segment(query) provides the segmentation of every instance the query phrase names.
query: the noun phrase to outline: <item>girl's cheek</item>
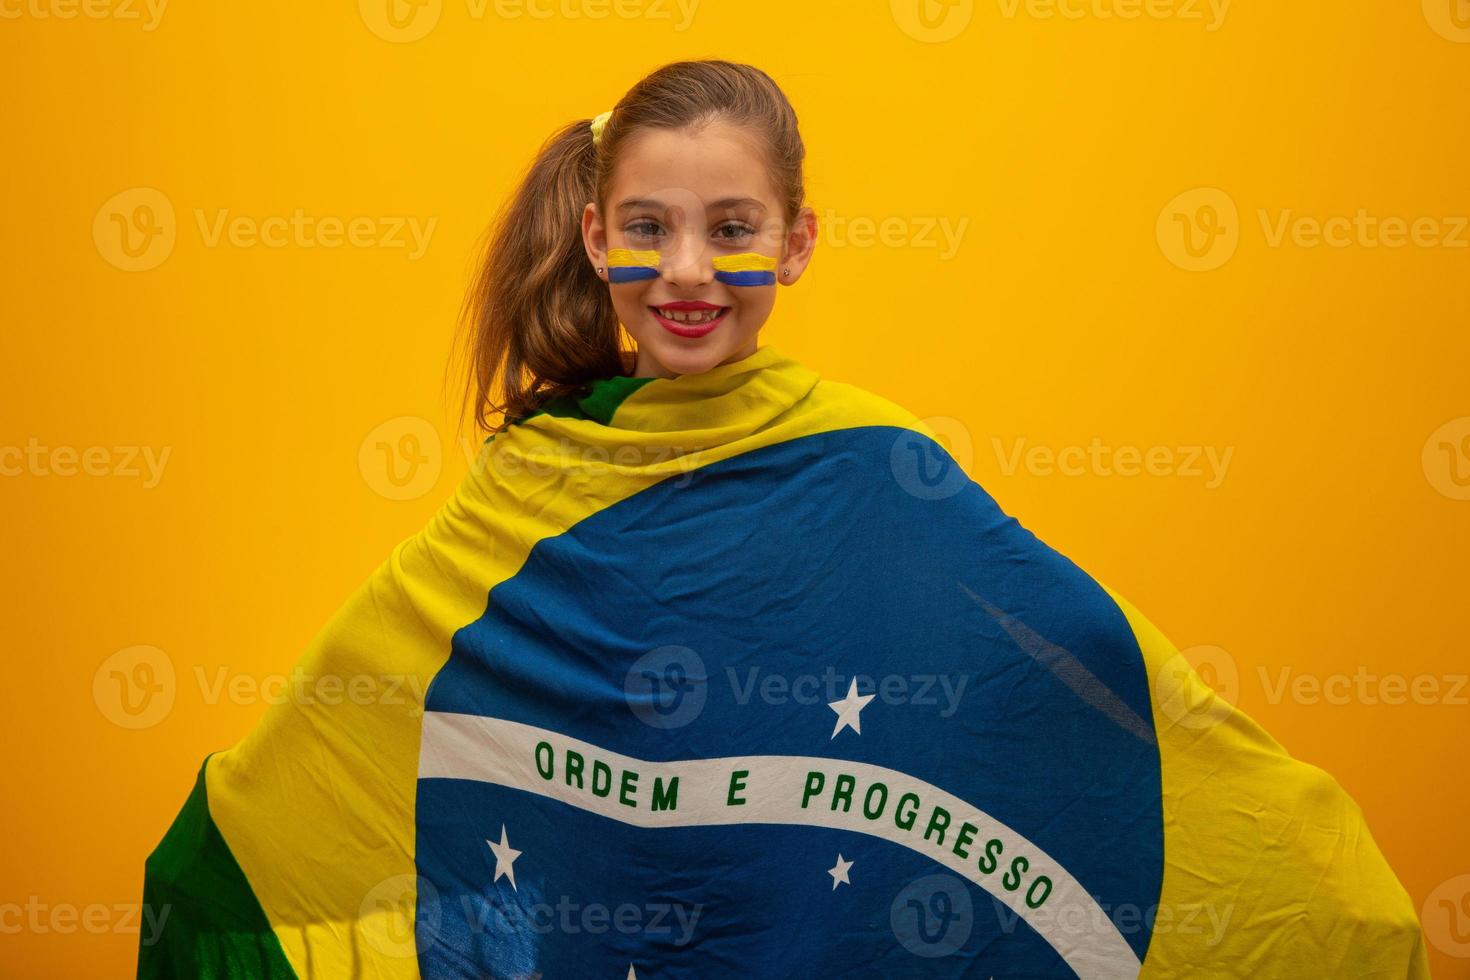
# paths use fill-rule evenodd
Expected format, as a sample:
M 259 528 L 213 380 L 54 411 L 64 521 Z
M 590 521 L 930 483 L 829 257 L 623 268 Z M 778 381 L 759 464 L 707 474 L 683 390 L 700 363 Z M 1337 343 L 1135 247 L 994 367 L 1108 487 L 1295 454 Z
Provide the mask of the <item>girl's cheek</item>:
M 623 248 L 613 248 L 608 250 L 607 256 L 609 277 L 609 283 L 616 284 L 657 279 L 660 274 L 661 254 L 656 250 L 638 250 Z
M 716 256 L 712 259 L 715 270 L 715 278 L 726 285 L 742 287 L 765 286 L 775 285 L 777 259 L 773 256 L 768 256 L 758 253 L 751 252 L 724 256 Z

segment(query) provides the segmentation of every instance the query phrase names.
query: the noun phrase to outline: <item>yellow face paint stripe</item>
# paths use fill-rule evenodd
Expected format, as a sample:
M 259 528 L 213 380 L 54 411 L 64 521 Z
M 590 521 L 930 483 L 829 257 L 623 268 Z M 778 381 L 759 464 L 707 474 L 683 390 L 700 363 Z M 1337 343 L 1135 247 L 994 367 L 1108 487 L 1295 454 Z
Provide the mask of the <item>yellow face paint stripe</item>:
M 629 282 L 657 278 L 661 261 L 661 254 L 655 250 L 634 250 L 623 248 L 613 248 L 608 250 L 607 258 L 609 266 L 609 282 L 616 283 Z
M 720 271 L 774 271 L 777 264 L 777 258 L 756 253 L 742 253 L 728 256 L 717 256 L 713 258 L 714 267 Z
M 737 286 L 751 286 L 774 285 L 777 258 L 756 253 L 741 253 L 733 255 L 714 257 L 715 278 L 728 285 Z

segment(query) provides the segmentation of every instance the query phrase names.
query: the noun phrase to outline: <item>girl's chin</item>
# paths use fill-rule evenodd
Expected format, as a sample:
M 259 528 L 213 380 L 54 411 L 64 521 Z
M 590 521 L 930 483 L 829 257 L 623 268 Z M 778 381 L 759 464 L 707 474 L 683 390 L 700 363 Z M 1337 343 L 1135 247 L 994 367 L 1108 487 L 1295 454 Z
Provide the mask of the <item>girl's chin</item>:
M 729 345 L 724 338 L 718 338 L 713 334 L 696 339 L 658 338 L 650 343 L 639 343 L 639 374 L 672 375 L 701 374 L 737 356 L 737 349 Z

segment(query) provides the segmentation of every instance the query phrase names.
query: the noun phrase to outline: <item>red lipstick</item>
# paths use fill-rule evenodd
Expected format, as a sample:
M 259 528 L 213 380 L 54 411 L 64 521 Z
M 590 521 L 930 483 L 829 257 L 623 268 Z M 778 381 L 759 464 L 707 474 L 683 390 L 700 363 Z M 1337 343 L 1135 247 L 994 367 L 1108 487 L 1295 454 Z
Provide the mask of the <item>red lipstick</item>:
M 665 329 L 676 335 L 687 338 L 698 338 L 710 333 L 722 322 L 729 308 L 700 301 L 676 301 L 649 307 L 654 316 Z M 682 322 L 665 317 L 660 311 L 687 313 L 715 313 L 710 319 L 691 322 Z

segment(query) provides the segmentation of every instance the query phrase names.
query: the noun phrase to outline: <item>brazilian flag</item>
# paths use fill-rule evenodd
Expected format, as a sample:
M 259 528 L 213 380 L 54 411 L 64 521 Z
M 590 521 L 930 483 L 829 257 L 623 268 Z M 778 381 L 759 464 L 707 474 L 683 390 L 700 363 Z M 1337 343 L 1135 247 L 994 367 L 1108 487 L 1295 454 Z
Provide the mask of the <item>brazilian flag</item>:
M 318 633 L 298 665 L 310 695 L 286 698 L 237 746 L 207 757 L 180 814 L 146 864 L 145 902 L 169 908 L 161 938 L 140 948 L 139 977 L 455 978 L 1004 977 L 1427 977 L 1415 912 L 1351 800 L 1326 773 L 1299 761 L 1211 691 L 1137 609 L 1008 516 L 916 418 L 872 394 L 830 381 L 768 347 L 699 376 L 603 379 L 487 439 L 473 468 L 421 532 L 401 542 Z

